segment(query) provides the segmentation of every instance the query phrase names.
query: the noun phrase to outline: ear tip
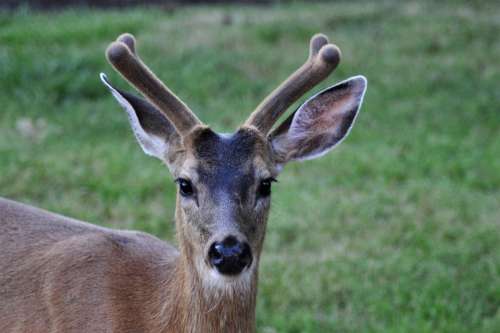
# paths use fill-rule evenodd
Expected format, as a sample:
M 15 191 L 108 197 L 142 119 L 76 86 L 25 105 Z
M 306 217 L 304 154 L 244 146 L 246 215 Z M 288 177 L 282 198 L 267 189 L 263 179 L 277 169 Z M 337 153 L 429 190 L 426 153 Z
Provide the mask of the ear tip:
M 357 78 L 367 82 L 367 80 L 366 76 L 362 75 L 363 74 L 359 74 L 354 77 Z
M 110 82 L 109 82 L 106 74 L 102 72 L 99 75 L 99 77 L 101 81 L 108 89 L 113 90 L 113 89 Z
M 358 85 L 363 92 L 366 91 L 368 83 L 368 81 L 366 77 L 362 75 L 357 75 L 352 78 L 352 82 L 356 85 Z

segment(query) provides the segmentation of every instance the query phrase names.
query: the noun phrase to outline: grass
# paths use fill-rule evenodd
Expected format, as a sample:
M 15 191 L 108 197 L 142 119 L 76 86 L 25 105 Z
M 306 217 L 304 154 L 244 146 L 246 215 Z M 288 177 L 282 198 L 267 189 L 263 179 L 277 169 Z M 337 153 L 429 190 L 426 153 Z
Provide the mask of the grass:
M 172 12 L 154 10 L 94 11 L 66 11 L 55 13 L 14 12 L 0 14 L 0 195 L 111 227 L 141 229 L 168 240 L 173 238 L 174 185 L 162 164 L 143 155 L 129 130 L 125 115 L 98 80 L 98 73 L 105 70 L 113 82 L 126 86 L 105 62 L 103 50 L 120 32 L 128 31 L 137 35 L 141 54 L 156 72 L 209 124 L 219 131 L 229 131 L 242 122 L 256 104 L 305 59 L 308 37 L 321 30 L 343 49 L 343 63 L 324 86 L 358 73 L 368 76 L 369 86 L 362 112 L 349 138 L 335 151 L 320 160 L 288 165 L 276 187 L 261 268 L 257 313 L 259 332 L 500 332 L 500 77 L 499 2 L 434 2 L 388 0 L 380 2 L 344 2 L 263 7 L 185 7 Z

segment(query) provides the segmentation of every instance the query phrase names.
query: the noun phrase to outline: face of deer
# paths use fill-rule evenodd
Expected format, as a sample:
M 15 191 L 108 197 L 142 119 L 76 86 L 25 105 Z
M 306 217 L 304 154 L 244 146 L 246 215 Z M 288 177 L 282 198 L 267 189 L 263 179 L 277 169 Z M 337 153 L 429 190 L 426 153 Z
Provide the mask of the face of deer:
M 113 87 L 102 73 L 100 78 L 127 113 L 134 134 L 146 154 L 159 158 L 166 164 L 178 186 L 176 213 L 176 226 L 182 255 L 202 280 L 217 285 L 222 285 L 243 279 L 254 274 L 257 269 L 264 238 L 271 199 L 271 188 L 283 166 L 290 161 L 311 159 L 325 154 L 343 140 L 350 130 L 359 110 L 366 88 L 366 79 L 360 76 L 349 79 L 322 91 L 307 100 L 279 126 L 271 130 L 273 123 L 300 95 L 302 89 L 318 79 L 310 73 L 310 67 L 332 65 L 327 70 L 331 71 L 338 62 L 339 53 L 329 45 L 321 34 L 312 39 L 309 63 L 304 65 L 309 71 L 303 70 L 296 79 L 301 85 L 291 81 L 293 76 L 265 100 L 251 116 L 249 120 L 232 134 L 219 134 L 201 123 L 188 109 L 180 110 L 188 115 L 180 116 L 176 108 L 187 108 L 141 64 L 135 52 L 135 42 L 130 35 L 123 35 L 108 50 L 108 58 L 113 65 L 146 96 L 146 100 Z M 129 69 L 138 65 L 139 70 Z M 286 86 L 292 84 L 293 89 Z
M 266 141 L 258 132 L 249 128 L 241 128 L 233 134 L 225 135 L 218 134 L 205 127 L 201 127 L 189 135 L 184 144 L 187 148 L 186 156 L 182 160 L 177 179 L 179 188 L 178 203 L 178 213 L 179 221 L 183 221 L 179 228 L 186 246 L 192 249 L 193 258 L 198 258 L 197 266 L 199 271 L 206 271 L 205 268 L 213 269 L 224 276 L 233 277 L 248 269 L 253 268 L 252 264 L 257 263 L 262 245 L 270 202 L 271 184 L 277 175 L 276 169 Z

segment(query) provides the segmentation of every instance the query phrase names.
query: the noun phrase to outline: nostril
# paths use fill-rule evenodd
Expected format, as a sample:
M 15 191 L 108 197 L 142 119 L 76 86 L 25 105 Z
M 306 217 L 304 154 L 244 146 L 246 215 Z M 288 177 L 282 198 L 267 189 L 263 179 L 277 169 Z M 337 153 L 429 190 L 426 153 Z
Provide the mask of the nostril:
M 249 245 L 246 242 L 243 246 L 243 249 L 240 254 L 240 258 L 251 258 L 251 253 Z
M 221 251 L 221 244 L 219 243 L 215 243 L 213 244 L 212 244 L 209 250 L 209 260 L 211 264 L 216 265 L 223 259 L 223 255 Z

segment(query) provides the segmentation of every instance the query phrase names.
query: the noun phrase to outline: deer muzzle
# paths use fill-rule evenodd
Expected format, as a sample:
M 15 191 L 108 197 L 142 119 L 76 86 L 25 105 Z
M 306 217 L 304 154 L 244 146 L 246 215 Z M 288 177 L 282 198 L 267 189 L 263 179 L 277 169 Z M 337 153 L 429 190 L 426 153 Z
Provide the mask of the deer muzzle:
M 227 236 L 224 240 L 219 242 L 217 241 L 211 244 L 208 253 L 208 260 L 211 266 L 215 268 L 220 274 L 227 275 L 232 275 L 232 276 L 240 274 L 245 268 L 250 267 L 253 259 L 250 246 L 247 242 L 239 241 L 235 236 Z

